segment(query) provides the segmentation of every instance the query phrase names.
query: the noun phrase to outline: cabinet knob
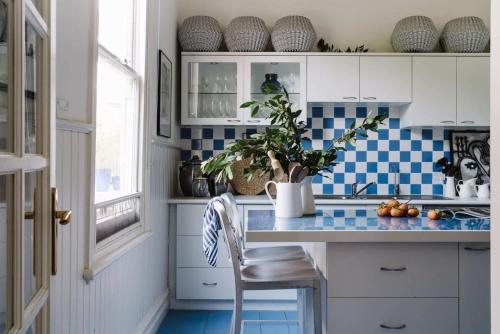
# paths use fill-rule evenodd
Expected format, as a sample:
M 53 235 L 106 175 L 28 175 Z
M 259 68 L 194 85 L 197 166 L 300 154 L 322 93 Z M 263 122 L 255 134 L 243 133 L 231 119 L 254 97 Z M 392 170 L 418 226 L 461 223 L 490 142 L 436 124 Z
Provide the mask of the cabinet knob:
M 470 247 L 466 246 L 468 247 L 464 247 L 464 250 L 468 251 L 477 252 L 482 252 L 489 251 L 490 249 L 490 247 Z
M 380 267 L 381 272 L 382 271 L 395 272 L 400 272 L 405 271 L 408 269 L 405 267 L 397 267 L 393 268 L 385 267 Z
M 407 326 L 405 324 L 393 326 L 390 325 L 380 324 L 380 327 L 384 329 L 397 330 L 405 329 Z
M 213 282 L 215 283 L 211 283 L 203 282 L 202 285 L 208 287 L 213 287 L 217 286 L 217 283 Z

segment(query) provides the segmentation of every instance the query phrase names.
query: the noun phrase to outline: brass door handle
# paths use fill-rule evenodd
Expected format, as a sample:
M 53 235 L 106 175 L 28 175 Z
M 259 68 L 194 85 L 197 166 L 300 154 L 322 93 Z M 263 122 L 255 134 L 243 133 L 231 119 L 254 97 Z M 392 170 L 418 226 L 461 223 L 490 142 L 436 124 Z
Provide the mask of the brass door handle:
M 52 275 L 57 275 L 57 267 L 58 253 L 57 249 L 58 229 L 58 223 L 62 225 L 66 225 L 71 222 L 72 210 L 57 210 L 57 188 L 52 188 L 51 194 L 52 214 L 52 230 L 51 234 L 52 236 L 51 240 L 52 248 L 51 264 L 52 268 Z
M 58 219 L 60 224 L 62 225 L 66 225 L 70 223 L 71 222 L 72 212 L 71 210 L 56 210 L 55 213 L 55 219 Z

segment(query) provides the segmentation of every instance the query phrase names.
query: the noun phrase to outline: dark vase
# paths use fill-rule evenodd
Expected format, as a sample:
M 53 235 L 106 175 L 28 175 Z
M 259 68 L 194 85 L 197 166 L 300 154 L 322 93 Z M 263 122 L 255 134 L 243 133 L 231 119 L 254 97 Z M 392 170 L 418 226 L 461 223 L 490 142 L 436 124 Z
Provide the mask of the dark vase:
M 179 180 L 181 189 L 184 196 L 193 196 L 193 181 L 194 179 L 202 176 L 201 169 L 201 165 L 202 161 L 195 154 L 190 161 L 184 161 L 179 168 Z
M 270 93 L 275 94 L 279 93 L 280 92 L 282 87 L 280 82 L 278 80 L 278 75 L 275 73 L 265 74 L 265 80 L 262 84 L 261 86 L 261 90 L 263 93 L 267 93 L 266 92 L 265 88 L 268 87 L 271 89 Z

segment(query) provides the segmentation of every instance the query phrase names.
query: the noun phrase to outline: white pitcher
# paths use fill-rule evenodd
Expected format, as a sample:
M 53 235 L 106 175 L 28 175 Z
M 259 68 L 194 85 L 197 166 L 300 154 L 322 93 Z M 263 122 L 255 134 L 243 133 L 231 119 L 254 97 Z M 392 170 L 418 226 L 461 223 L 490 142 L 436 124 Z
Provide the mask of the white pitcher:
M 302 182 L 301 191 L 302 202 L 303 212 L 304 215 L 312 215 L 316 212 L 314 196 L 312 188 L 312 176 L 306 176 Z
M 471 198 L 474 196 L 474 192 L 475 190 L 473 185 L 469 183 L 464 183 L 464 181 L 460 180 L 456 186 L 456 188 L 459 194 L 459 197 L 462 199 L 466 199 Z
M 456 199 L 456 193 L 455 178 L 452 176 L 448 176 L 447 178 L 446 176 L 446 181 L 444 195 L 445 197 L 454 199 L 455 197 Z
M 278 183 L 274 181 L 268 181 L 265 186 L 265 190 L 275 209 L 275 217 L 284 218 L 290 218 L 301 217 L 303 213 L 301 194 L 301 183 L 292 183 L 284 182 Z M 275 185 L 277 194 L 276 195 L 276 200 L 273 199 L 269 191 L 269 187 L 272 183 Z
M 480 185 L 476 185 L 475 187 L 477 195 L 479 199 L 483 199 L 485 200 L 490 198 L 490 189 L 489 184 L 484 184 Z

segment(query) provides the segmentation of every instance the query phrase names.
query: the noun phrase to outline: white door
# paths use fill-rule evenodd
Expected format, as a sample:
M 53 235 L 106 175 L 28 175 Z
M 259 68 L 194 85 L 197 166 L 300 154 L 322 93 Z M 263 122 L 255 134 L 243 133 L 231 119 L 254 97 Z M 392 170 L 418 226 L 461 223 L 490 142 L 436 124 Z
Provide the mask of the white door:
M 490 112 L 490 72 L 489 57 L 457 57 L 457 125 L 462 126 L 489 126 L 490 122 L 489 118 Z
M 457 87 L 456 82 L 456 57 L 435 57 L 417 56 L 413 58 L 413 101 L 402 115 L 401 122 L 402 127 L 419 126 L 452 126 L 456 124 Z
M 404 103 L 410 103 L 412 100 L 412 87 L 411 82 L 412 70 L 411 57 L 383 56 L 362 56 L 360 59 L 360 101 L 365 102 L 381 102 Z
M 290 100 L 293 104 L 294 111 L 303 110 L 297 120 L 307 123 L 306 80 L 306 56 L 245 56 L 244 95 L 244 101 L 254 100 L 262 102 L 268 100 L 270 96 L 263 92 L 263 83 L 269 83 L 279 87 L 278 92 L 282 88 L 286 89 L 289 95 Z M 268 117 L 270 110 L 266 108 L 262 109 L 254 116 L 251 115 L 251 107 L 243 111 L 243 117 L 246 125 L 270 125 L 271 121 Z
M 55 134 L 53 104 L 53 63 L 52 52 L 54 45 L 51 35 L 51 27 L 54 10 L 50 0 L 0 0 L 0 11 L 6 19 L 1 23 L 0 46 L 0 333 L 49 333 L 49 295 L 50 275 L 56 268 L 51 267 L 55 253 L 52 245 L 57 235 L 55 222 L 56 216 L 53 210 L 55 200 L 51 186 L 54 179 L 54 167 L 55 156 L 53 140 Z M 69 221 L 70 212 L 66 212 L 65 222 Z
M 227 56 L 182 56 L 181 120 L 183 125 L 239 125 L 243 123 L 242 111 L 239 107 L 243 101 L 243 80 L 242 76 L 243 70 L 243 57 Z
M 359 102 L 359 56 L 339 56 L 323 55 L 321 56 L 307 56 L 307 102 Z

